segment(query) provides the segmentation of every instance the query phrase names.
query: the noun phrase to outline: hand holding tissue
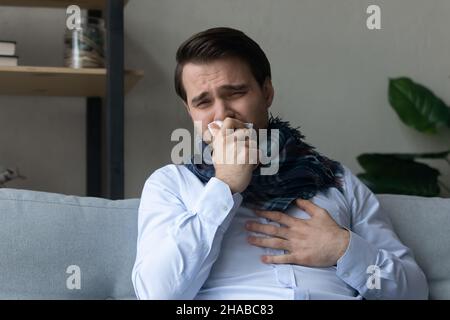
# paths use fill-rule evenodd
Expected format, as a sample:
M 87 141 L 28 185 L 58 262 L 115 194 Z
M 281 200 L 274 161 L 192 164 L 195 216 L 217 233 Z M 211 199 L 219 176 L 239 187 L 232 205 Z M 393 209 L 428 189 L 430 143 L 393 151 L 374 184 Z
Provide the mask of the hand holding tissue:
M 242 129 L 253 129 L 253 123 L 244 123 L 236 119 L 228 118 L 223 121 L 217 120 L 208 124 L 208 129 L 214 137 L 212 144 L 213 153 L 212 158 L 215 170 L 215 177 L 226 183 L 229 186 L 232 193 L 244 192 L 251 180 L 253 170 L 257 167 L 258 155 L 257 142 L 251 143 L 246 141 L 248 134 L 248 130 Z M 211 127 L 214 122 L 219 128 L 235 129 L 232 134 L 227 135 L 217 134 L 215 136 Z M 236 144 L 234 140 L 247 142 L 243 144 Z

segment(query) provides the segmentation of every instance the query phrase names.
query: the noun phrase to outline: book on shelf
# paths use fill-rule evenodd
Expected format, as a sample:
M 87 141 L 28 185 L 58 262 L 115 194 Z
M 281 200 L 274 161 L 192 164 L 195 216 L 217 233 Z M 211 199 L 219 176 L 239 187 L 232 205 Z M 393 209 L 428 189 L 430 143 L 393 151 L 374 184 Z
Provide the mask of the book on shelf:
M 18 56 L 2 55 L 0 55 L 0 66 L 17 66 L 18 64 Z
M 0 40 L 0 56 L 15 56 L 16 52 L 16 42 L 14 41 L 6 41 Z

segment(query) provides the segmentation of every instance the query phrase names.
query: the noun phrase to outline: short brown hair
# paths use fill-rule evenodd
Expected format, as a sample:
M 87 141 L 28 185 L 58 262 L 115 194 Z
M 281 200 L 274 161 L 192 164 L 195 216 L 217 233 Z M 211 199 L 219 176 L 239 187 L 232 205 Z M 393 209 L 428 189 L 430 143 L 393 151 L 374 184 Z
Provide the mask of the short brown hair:
M 176 56 L 177 65 L 175 71 L 174 79 L 176 92 L 187 104 L 187 96 L 182 81 L 182 73 L 184 65 L 189 62 L 209 62 L 217 59 L 229 57 L 236 57 L 242 59 L 250 68 L 252 74 L 260 86 L 262 87 L 267 78 L 271 79 L 271 73 L 270 64 L 264 52 L 258 44 L 244 33 L 235 29 L 223 27 L 218 27 L 205 30 L 192 36 L 180 45 L 177 51 Z

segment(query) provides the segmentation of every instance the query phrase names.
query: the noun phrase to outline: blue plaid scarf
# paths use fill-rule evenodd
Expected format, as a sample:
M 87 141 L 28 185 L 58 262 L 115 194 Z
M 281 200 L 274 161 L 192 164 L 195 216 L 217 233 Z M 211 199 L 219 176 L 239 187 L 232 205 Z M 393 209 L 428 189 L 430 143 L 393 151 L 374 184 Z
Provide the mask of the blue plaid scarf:
M 304 137 L 297 128 L 292 128 L 289 123 L 271 115 L 269 119 L 267 136 L 268 136 L 267 148 L 270 152 L 270 129 L 279 129 L 279 171 L 273 175 L 262 175 L 260 168 L 271 164 L 261 165 L 253 171 L 250 184 L 242 194 L 243 198 L 243 205 L 254 209 L 280 211 L 284 212 L 293 201 L 299 198 L 308 199 L 314 197 L 317 193 L 334 187 L 343 193 L 342 186 L 343 169 L 340 163 L 326 157 L 317 152 L 314 147 L 302 141 Z M 195 165 L 193 156 L 190 162 L 184 165 L 204 183 L 207 183 L 215 174 L 215 167 L 204 162 Z M 202 146 L 203 150 L 208 145 L 203 142 Z

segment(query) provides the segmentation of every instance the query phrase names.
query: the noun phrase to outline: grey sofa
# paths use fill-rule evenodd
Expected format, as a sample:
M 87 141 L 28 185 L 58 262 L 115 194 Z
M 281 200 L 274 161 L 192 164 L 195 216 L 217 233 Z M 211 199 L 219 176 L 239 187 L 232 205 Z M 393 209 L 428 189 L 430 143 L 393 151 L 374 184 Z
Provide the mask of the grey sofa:
M 13 189 L 0 189 L 0 299 L 136 299 L 130 277 L 135 255 L 137 228 L 137 209 L 139 205 L 139 199 L 118 200 L 114 201 L 100 198 L 81 197 L 41 192 Z M 416 259 L 428 278 L 431 299 L 450 299 L 450 199 L 387 195 L 379 195 L 380 202 L 386 211 L 390 214 L 398 235 L 414 251 Z

